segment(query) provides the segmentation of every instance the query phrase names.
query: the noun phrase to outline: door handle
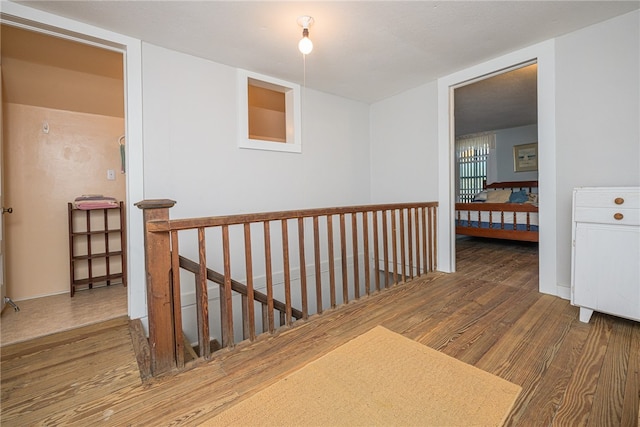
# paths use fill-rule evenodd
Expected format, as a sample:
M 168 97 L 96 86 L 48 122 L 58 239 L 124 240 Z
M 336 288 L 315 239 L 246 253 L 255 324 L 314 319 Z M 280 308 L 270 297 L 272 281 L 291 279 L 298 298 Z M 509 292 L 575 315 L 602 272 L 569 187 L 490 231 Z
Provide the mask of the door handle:
M 11 208 L 4 208 L 3 206 L 2 210 L 2 214 L 7 213 L 11 214 L 13 211 L 14 210 L 10 207 Z

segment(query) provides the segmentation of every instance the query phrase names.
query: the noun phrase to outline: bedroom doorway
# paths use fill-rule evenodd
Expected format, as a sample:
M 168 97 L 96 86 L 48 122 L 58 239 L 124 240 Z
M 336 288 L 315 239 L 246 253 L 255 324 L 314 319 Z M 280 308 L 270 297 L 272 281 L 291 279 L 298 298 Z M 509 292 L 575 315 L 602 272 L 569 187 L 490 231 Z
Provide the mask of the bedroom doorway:
M 438 226 L 438 270 L 445 272 L 456 272 L 455 258 L 454 193 L 455 189 L 453 144 L 454 138 L 454 89 L 535 61 L 538 67 L 537 76 L 539 183 L 539 194 L 550 196 L 541 198 L 539 202 L 539 292 L 557 296 L 566 299 L 570 299 L 570 288 L 558 283 L 557 201 L 555 196 L 556 188 L 556 87 L 555 42 L 546 41 L 467 68 L 438 79 L 438 198 L 440 202 L 440 212 Z
M 538 130 L 537 76 L 538 72 L 537 61 L 530 61 L 465 82 L 453 88 L 452 98 L 454 109 L 452 129 L 455 133 L 452 138 L 453 170 L 452 198 L 455 204 L 486 200 L 486 185 L 501 185 L 498 183 L 538 183 L 538 167 L 518 170 L 514 162 L 514 151 L 516 147 L 535 146 L 537 153 Z M 517 250 L 525 246 L 532 247 L 531 243 L 522 243 L 517 233 L 508 233 L 511 240 L 505 240 L 503 235 L 496 241 L 491 242 L 493 234 L 483 230 L 477 234 L 472 229 L 470 234 L 483 235 L 487 237 L 471 237 L 460 234 L 455 235 L 452 252 L 457 261 L 461 255 L 458 246 L 469 247 L 471 242 L 463 240 L 476 239 L 471 246 L 484 243 L 511 245 Z M 528 227 L 529 214 L 537 227 L 537 212 L 532 214 L 518 213 L 515 219 L 526 224 L 506 225 L 515 228 Z M 474 226 L 482 227 L 490 221 L 496 224 L 500 222 L 500 214 L 489 215 L 486 211 L 480 221 L 473 221 Z M 525 191 L 537 203 L 537 188 L 532 190 L 529 186 Z M 455 208 L 452 213 L 454 227 L 456 226 Z M 521 190 L 517 189 L 500 191 L 506 192 Z M 530 235 L 521 239 L 532 239 Z M 533 246 L 537 252 L 537 242 Z M 480 213 L 473 212 L 474 217 Z
M 455 178 L 456 202 L 461 201 L 465 198 L 461 193 L 469 194 L 472 190 L 482 191 L 482 183 L 521 181 L 533 181 L 538 179 L 538 171 L 514 171 L 513 146 L 537 142 L 538 137 L 537 124 L 537 64 L 533 62 L 454 88 L 454 115 L 455 143 L 462 146 L 461 151 L 472 151 L 471 155 L 459 162 L 460 157 L 456 156 Z
M 24 339 L 128 314 L 128 290 L 115 283 L 107 289 L 98 288 L 69 298 L 69 279 L 67 202 L 82 194 L 106 194 L 126 201 L 126 182 L 119 143 L 125 136 L 123 54 L 117 50 L 88 45 L 77 40 L 43 33 L 36 29 L 2 21 L 3 86 L 7 88 L 4 117 L 6 166 L 3 177 L 8 184 L 7 193 L 15 213 L 5 229 L 8 233 L 7 268 L 9 293 L 20 302 L 20 312 L 2 312 L 2 346 L 12 341 Z M 33 257 L 43 260 L 37 269 L 27 268 Z M 116 171 L 109 180 L 108 170 Z M 88 293 L 101 294 L 88 299 Z M 48 209 L 36 208 L 45 203 Z M 19 153 L 29 149 L 26 157 Z

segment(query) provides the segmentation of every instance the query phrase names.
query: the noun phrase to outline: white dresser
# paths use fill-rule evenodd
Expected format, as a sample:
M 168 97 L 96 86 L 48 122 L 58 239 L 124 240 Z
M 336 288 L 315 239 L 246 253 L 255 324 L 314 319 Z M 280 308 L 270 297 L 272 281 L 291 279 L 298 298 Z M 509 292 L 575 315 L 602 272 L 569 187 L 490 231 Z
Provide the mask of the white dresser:
M 593 311 L 597 311 L 640 321 L 640 187 L 584 187 L 573 190 L 572 263 L 571 304 L 580 307 L 580 321 L 588 323 Z

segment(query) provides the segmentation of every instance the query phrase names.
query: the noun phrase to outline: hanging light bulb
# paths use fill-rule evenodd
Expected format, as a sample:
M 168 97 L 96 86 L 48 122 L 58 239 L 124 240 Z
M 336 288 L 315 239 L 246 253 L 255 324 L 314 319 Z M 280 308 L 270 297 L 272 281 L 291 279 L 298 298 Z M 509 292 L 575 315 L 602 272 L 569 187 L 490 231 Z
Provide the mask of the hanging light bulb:
M 314 23 L 314 19 L 309 16 L 300 16 L 297 20 L 298 25 L 300 25 L 303 29 L 303 38 L 299 41 L 298 46 L 299 51 L 304 55 L 308 54 L 312 51 L 313 47 L 313 43 L 309 38 L 309 27 Z
M 303 38 L 299 41 L 298 46 L 298 48 L 302 54 L 306 55 L 310 53 L 311 52 L 313 48 L 313 44 L 311 40 L 310 40 L 308 36 L 309 32 L 307 28 L 306 28 L 304 29 L 303 30 Z

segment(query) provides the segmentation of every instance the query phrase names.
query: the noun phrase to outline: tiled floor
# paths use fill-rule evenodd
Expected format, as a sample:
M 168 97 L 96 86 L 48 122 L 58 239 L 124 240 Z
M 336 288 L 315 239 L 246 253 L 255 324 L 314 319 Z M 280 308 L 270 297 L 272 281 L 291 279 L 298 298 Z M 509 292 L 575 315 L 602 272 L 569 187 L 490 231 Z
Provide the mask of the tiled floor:
M 4 309 L 0 318 L 0 347 L 6 345 L 94 323 L 127 315 L 127 289 L 120 285 L 114 285 L 107 287 L 102 287 L 89 290 L 77 291 L 72 299 L 68 293 L 16 302 L 20 309 L 17 313 L 9 304 Z

